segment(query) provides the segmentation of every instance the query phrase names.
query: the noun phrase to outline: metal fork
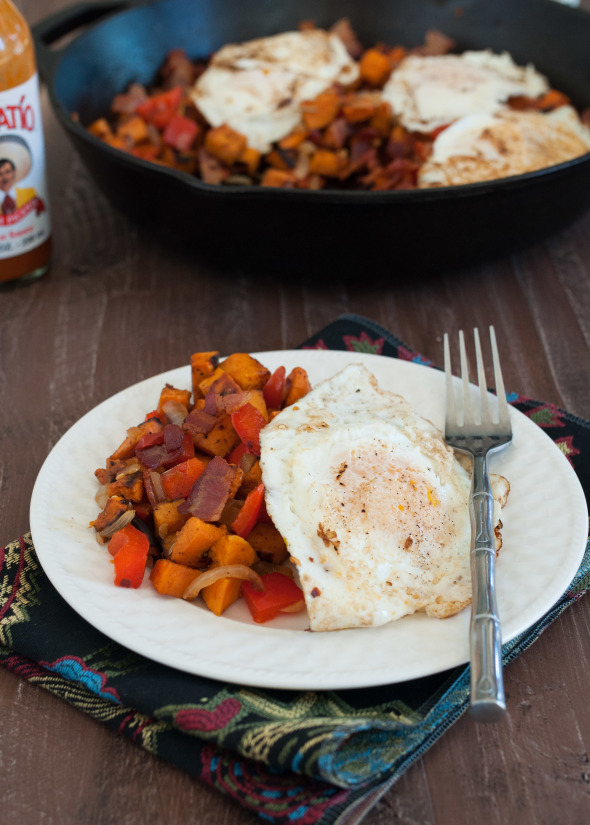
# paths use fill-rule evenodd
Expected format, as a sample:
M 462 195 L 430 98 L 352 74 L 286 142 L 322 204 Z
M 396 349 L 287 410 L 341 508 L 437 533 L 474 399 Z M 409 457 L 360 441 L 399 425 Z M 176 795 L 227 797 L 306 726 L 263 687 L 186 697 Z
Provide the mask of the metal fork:
M 495 592 L 495 563 L 496 555 L 493 517 L 494 503 L 489 479 L 488 455 L 510 443 L 512 434 L 508 408 L 501 371 L 494 328 L 489 327 L 497 400 L 497 420 L 492 419 L 478 329 L 474 329 L 474 337 L 479 389 L 479 403 L 473 404 L 463 330 L 459 332 L 459 339 L 462 385 L 462 404 L 456 406 L 448 335 L 444 334 L 444 353 L 446 380 L 446 414 L 445 435 L 448 445 L 473 457 L 473 467 L 470 511 L 472 532 L 471 551 L 472 602 L 470 628 L 471 689 L 470 714 L 479 721 L 488 722 L 498 721 L 504 716 L 506 709 L 502 671 L 501 646 L 501 627 L 498 615 Z M 474 408 L 479 406 L 479 415 Z M 456 414 L 462 410 L 462 416 Z

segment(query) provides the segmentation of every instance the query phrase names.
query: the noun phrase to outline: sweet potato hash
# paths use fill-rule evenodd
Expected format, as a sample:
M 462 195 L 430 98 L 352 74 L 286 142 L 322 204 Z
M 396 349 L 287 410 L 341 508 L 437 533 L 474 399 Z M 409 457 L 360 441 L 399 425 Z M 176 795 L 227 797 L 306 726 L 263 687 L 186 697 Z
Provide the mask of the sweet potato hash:
M 355 65 L 355 80 L 350 83 L 334 83 L 314 98 L 301 102 L 299 122 L 288 134 L 273 142 L 268 151 L 262 151 L 249 144 L 247 137 L 224 122 L 212 127 L 195 103 L 195 85 L 211 63 L 211 59 L 191 61 L 181 49 L 168 53 L 152 88 L 135 83 L 113 99 L 110 112 L 89 125 L 90 132 L 111 146 L 140 158 L 195 176 L 209 184 L 260 185 L 270 187 L 309 189 L 399 190 L 417 188 L 420 170 L 432 155 L 434 140 L 449 124 L 425 131 L 412 130 L 403 125 L 399 116 L 381 95 L 385 85 L 408 56 L 441 56 L 450 53 L 455 44 L 451 39 L 436 31 L 429 31 L 423 44 L 412 49 L 378 43 L 367 48 L 362 45 L 347 20 L 341 20 L 329 31 L 339 37 Z M 506 101 L 506 108 L 521 112 L 550 112 L 570 103 L 564 94 L 550 88 L 538 96 L 515 95 Z M 487 178 L 519 173 L 515 171 L 493 172 Z M 302 23 L 300 31 L 314 30 L 313 23 Z
M 266 512 L 260 466 L 260 431 L 280 410 L 302 398 L 311 389 L 306 371 L 298 366 L 287 375 L 284 366 L 272 373 L 249 354 L 235 353 L 219 363 L 217 352 L 202 352 L 191 355 L 192 391 L 165 384 L 154 410 L 147 413 L 144 421 L 129 429 L 124 439 L 95 474 L 101 486 L 96 499 L 102 510 L 92 524 L 99 542 L 106 545 L 113 558 L 115 585 L 136 588 L 142 584 L 147 566 L 151 566 L 150 581 L 159 594 L 192 600 L 200 596 L 213 614 L 220 615 L 243 594 L 255 621 L 267 621 L 281 611 L 294 612 L 304 608 L 303 594 L 293 578 L 286 545 Z

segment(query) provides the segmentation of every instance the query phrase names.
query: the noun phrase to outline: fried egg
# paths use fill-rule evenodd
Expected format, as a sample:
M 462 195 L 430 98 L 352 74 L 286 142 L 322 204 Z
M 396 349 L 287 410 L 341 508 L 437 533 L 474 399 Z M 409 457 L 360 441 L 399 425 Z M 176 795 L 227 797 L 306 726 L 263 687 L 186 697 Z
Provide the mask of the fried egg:
M 531 65 L 523 67 L 517 65 L 508 53 L 496 54 L 489 50 L 478 51 L 467 51 L 460 55 L 408 56 L 393 73 L 383 89 L 383 98 L 390 103 L 394 112 L 408 130 L 427 133 L 467 115 L 474 114 L 492 114 L 502 109 L 509 97 L 522 95 L 535 98 L 549 90 L 548 80 Z
M 272 143 L 288 135 L 301 119 L 301 102 L 314 98 L 335 83 L 349 84 L 355 81 L 359 74 L 358 66 L 351 58 L 338 35 L 317 29 L 294 32 L 289 32 L 236 44 L 226 45 L 213 55 L 206 71 L 198 78 L 191 96 L 196 106 L 213 128 L 226 124 L 246 137 L 250 146 L 261 152 L 269 151 Z
M 286 542 L 303 588 L 312 631 L 381 625 L 420 610 L 439 619 L 454 614 L 469 604 L 471 597 L 470 570 L 471 527 L 469 513 L 470 476 L 446 444 L 438 428 L 418 415 L 402 397 L 380 389 L 374 376 L 363 365 L 350 365 L 274 418 L 261 432 L 261 464 L 268 512 Z M 495 523 L 499 521 L 500 491 L 498 495 Z
M 472 183 L 526 173 L 573 159 L 590 151 L 590 130 L 582 124 L 575 110 L 568 105 L 547 113 L 508 110 L 492 115 L 469 115 L 458 120 L 440 134 L 434 142 L 432 154 L 419 171 L 418 184 L 421 188 Z

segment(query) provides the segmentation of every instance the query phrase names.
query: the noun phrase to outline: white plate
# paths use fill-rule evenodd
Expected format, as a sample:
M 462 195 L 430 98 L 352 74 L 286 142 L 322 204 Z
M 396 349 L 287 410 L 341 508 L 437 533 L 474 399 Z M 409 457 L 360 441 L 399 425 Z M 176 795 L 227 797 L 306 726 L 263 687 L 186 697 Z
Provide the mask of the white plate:
M 95 470 L 120 443 L 127 428 L 142 419 L 154 407 L 164 383 L 190 388 L 190 368 L 184 367 L 143 381 L 103 402 L 74 425 L 54 447 L 37 477 L 31 504 L 31 529 L 39 559 L 52 583 L 68 603 L 92 625 L 122 645 L 157 662 L 195 674 L 252 686 L 294 689 L 343 689 L 394 683 L 435 673 L 468 661 L 469 609 L 450 619 L 436 620 L 419 613 L 382 627 L 325 633 L 305 632 L 305 615 L 284 616 L 265 626 L 254 624 L 241 600 L 218 618 L 204 607 L 157 594 L 146 579 L 138 591 L 114 587 L 109 554 L 97 544 L 89 522 L 97 516 Z M 562 595 L 577 571 L 585 549 L 588 519 L 583 491 L 567 459 L 539 427 L 512 408 L 513 444 L 492 459 L 492 470 L 508 477 L 512 491 L 502 517 L 504 543 L 497 565 L 497 591 L 504 641 L 509 641 L 542 617 Z M 280 365 L 305 367 L 314 385 L 351 363 L 364 363 L 376 376 L 382 388 L 403 394 L 418 412 L 442 428 L 444 419 L 444 375 L 439 371 L 413 363 L 380 356 L 315 350 L 258 353 L 257 357 L 272 370 Z

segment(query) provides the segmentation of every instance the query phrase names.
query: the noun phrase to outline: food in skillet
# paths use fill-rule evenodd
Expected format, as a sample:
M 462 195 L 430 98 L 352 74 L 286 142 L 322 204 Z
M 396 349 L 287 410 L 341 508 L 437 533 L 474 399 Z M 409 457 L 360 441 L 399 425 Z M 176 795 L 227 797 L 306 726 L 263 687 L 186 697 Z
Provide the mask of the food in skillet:
M 165 386 L 156 409 L 139 426 L 130 429 L 124 442 L 95 474 L 103 484 L 104 510 L 92 524 L 113 555 L 116 585 L 138 587 L 142 582 L 149 554 L 152 558 L 151 582 L 159 593 L 192 600 L 200 594 L 209 608 L 219 616 L 243 594 L 255 620 L 260 622 L 307 607 L 312 631 L 380 625 L 420 610 L 437 619 L 454 615 L 470 603 L 470 476 L 432 424 L 419 417 L 401 396 L 380 390 L 374 377 L 361 365 L 352 365 L 312 390 L 303 369 L 269 371 L 251 356 L 239 352 L 216 366 L 216 353 L 198 353 L 192 356 L 193 392 Z M 507 480 L 493 476 L 497 546 L 501 545 L 499 514 L 510 489 Z
M 530 66 L 518 67 L 509 55 L 484 51 L 450 54 L 454 42 L 438 32 L 429 31 L 424 44 L 413 49 L 382 44 L 364 48 L 345 19 L 326 32 L 306 22 L 299 30 L 223 47 L 206 61 L 191 62 L 181 50 L 169 53 L 153 89 L 134 84 L 113 100 L 111 113 L 88 126 L 92 133 L 111 145 L 139 157 L 200 177 L 206 183 L 313 189 L 397 190 L 463 184 L 534 171 L 590 152 L 589 112 L 580 117 L 564 94 L 551 88 L 546 78 Z

